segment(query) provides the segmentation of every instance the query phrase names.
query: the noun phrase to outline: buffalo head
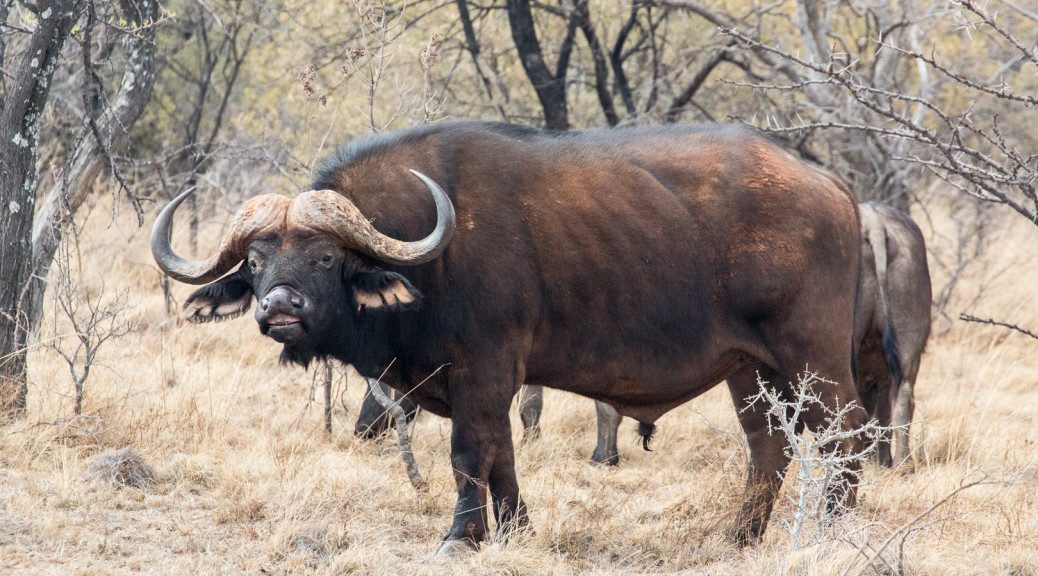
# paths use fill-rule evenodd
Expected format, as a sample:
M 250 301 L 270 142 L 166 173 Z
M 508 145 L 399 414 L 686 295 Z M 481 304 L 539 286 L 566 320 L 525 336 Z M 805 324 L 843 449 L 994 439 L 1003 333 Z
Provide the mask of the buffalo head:
M 432 179 L 411 170 L 432 192 L 438 213 L 435 229 L 424 239 L 412 242 L 397 241 L 378 232 L 352 202 L 333 190 L 309 191 L 293 199 L 275 194 L 256 196 L 245 203 L 238 211 L 216 254 L 203 261 L 189 261 L 175 254 L 169 241 L 173 213 L 191 191 L 181 194 L 162 210 L 154 225 L 152 235 L 152 253 L 159 267 L 172 278 L 188 284 L 208 284 L 190 295 L 184 306 L 189 322 L 205 322 L 236 317 L 247 311 L 254 295 L 259 304 L 254 315 L 262 333 L 286 345 L 286 359 L 309 361 L 315 350 L 357 316 L 368 311 L 397 310 L 416 306 L 422 295 L 404 276 L 380 268 L 371 262 L 410 266 L 426 263 L 443 253 L 455 230 L 455 213 L 450 199 Z M 222 276 L 240 263 L 235 273 Z

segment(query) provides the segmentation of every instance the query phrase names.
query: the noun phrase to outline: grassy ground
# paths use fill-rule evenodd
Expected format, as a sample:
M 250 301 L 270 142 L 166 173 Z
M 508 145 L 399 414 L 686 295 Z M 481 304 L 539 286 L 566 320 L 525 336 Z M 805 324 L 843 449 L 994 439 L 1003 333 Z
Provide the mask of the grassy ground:
M 312 373 L 277 365 L 278 345 L 259 336 L 251 315 L 221 325 L 178 325 L 164 316 L 159 274 L 147 250 L 147 231 L 109 225 L 102 209 L 88 221 L 82 253 L 86 281 L 110 292 L 127 287 L 142 330 L 104 347 L 88 385 L 83 417 L 72 418 L 73 396 L 67 368 L 56 354 L 41 348 L 31 352 L 31 414 L 0 431 L 0 574 L 346 574 L 605 574 L 609 573 L 802 574 L 856 574 L 862 558 L 873 555 L 888 537 L 965 482 L 983 479 L 988 482 L 966 489 L 893 538 L 878 563 L 880 574 L 899 568 L 910 574 L 1038 574 L 1038 363 L 1038 342 L 1002 329 L 939 318 L 917 384 L 914 472 L 867 467 L 860 507 L 812 544 L 794 551 L 783 525 L 792 516 L 788 503 L 779 508 L 762 546 L 740 551 L 723 537 L 741 500 L 746 448 L 725 388 L 718 388 L 663 417 L 653 453 L 642 452 L 630 421 L 621 428 L 622 465 L 610 470 L 587 464 L 594 441 L 594 412 L 591 400 L 548 391 L 541 441 L 518 450 L 518 475 L 537 532 L 519 542 L 486 545 L 477 555 L 455 561 L 429 557 L 448 526 L 455 496 L 448 460 L 450 423 L 425 414 L 417 423 L 415 452 L 432 492 L 419 498 L 408 483 L 392 439 L 380 444 L 356 440 L 351 433 L 362 391 L 361 380 L 337 377 L 333 435 L 325 434 L 320 393 L 310 402 Z M 982 263 L 967 270 L 947 311 L 953 318 L 962 310 L 1038 328 L 1037 228 L 1011 218 L 998 230 Z M 132 446 L 155 472 L 153 480 L 135 488 L 91 479 L 100 454 Z M 951 259 L 953 220 L 931 214 L 925 225 L 932 249 Z M 935 268 L 935 287 L 943 286 L 949 273 Z M 181 301 L 190 288 L 175 287 Z

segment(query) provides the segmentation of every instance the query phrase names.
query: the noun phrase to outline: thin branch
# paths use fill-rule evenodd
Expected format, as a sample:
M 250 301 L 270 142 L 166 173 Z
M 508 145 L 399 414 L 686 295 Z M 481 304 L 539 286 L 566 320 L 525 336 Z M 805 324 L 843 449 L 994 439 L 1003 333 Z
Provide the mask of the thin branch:
M 420 493 L 426 493 L 429 489 L 428 483 L 423 478 L 418 467 L 412 448 L 411 436 L 408 428 L 406 416 L 402 407 L 387 396 L 380 387 L 380 379 L 385 376 L 385 370 L 380 378 L 366 378 L 371 394 L 392 416 L 398 437 L 401 453 L 409 479 L 416 491 Z
M 631 89 L 625 72 L 623 68 L 623 47 L 631 31 L 637 23 L 637 19 L 641 6 L 634 2 L 627 20 L 619 31 L 609 58 L 613 69 L 615 83 L 628 114 L 636 114 L 637 110 L 635 106 Z
M 677 96 L 673 100 L 664 115 L 664 121 L 668 123 L 672 123 L 677 121 L 681 113 L 703 85 L 713 70 L 722 62 L 727 60 L 727 54 L 725 50 L 720 50 L 713 55 L 703 66 L 692 79 L 687 87 Z
M 1035 339 L 1038 339 L 1038 334 L 1013 324 L 1008 323 L 991 319 L 985 319 L 977 317 L 964 313 L 960 313 L 959 319 L 963 321 L 998 326 L 1011 329 Z
M 102 89 L 95 76 L 92 72 L 93 68 L 91 60 L 91 35 L 94 24 L 95 14 L 93 2 L 87 2 L 87 21 L 84 31 L 83 53 L 84 77 L 83 99 L 86 116 L 85 120 L 91 132 L 99 146 L 103 157 L 108 163 L 109 168 L 135 210 L 139 228 L 144 225 L 143 210 L 139 196 L 129 186 L 117 166 L 111 152 L 109 144 L 98 125 L 93 111 L 92 96 L 100 93 Z
M 856 572 L 856 576 L 860 576 L 865 573 L 895 539 L 902 533 L 943 505 L 963 491 L 978 485 L 991 483 L 982 478 L 981 479 L 960 485 L 925 510 L 921 512 L 893 532 L 879 547 L 868 561 Z M 841 576 L 847 576 L 854 565 L 853 563 L 848 565 Z

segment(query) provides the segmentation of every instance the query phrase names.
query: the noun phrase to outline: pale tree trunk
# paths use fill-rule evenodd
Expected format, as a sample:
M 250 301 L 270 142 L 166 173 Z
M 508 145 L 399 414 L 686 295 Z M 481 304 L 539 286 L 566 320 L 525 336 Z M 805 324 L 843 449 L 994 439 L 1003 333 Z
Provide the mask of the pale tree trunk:
M 52 79 L 63 46 L 85 5 L 82 0 L 43 0 L 37 4 L 39 18 L 4 97 L 0 119 L 0 415 L 15 416 L 24 413 L 27 395 L 26 352 L 28 325 L 26 306 L 31 267 L 32 245 L 31 240 L 38 176 L 38 139 L 41 119 L 50 94 Z
M 156 78 L 155 53 L 155 21 L 158 15 L 158 3 L 151 0 L 120 0 L 120 10 L 125 21 L 140 23 L 140 30 L 126 34 L 123 44 L 127 56 L 121 83 L 110 107 L 97 113 L 96 123 L 101 139 L 89 135 L 82 139 L 73 152 L 68 174 L 53 185 L 38 211 L 32 237 L 32 262 L 28 293 L 28 322 L 31 334 L 36 337 L 40 328 L 47 275 L 56 250 L 62 238 L 64 221 L 73 217 L 92 189 L 92 184 L 110 161 L 110 151 L 131 129 L 149 101 Z
M 907 187 L 908 169 L 904 164 L 890 161 L 891 157 L 904 155 L 905 140 L 893 142 L 862 131 L 846 131 L 833 135 L 830 147 L 835 150 L 833 168 L 838 170 L 860 201 L 878 201 L 888 203 L 906 212 L 911 198 Z M 796 20 L 807 59 L 823 65 L 844 66 L 849 62 L 832 58 L 831 35 L 826 4 L 820 0 L 798 0 L 796 7 Z M 827 82 L 824 74 L 808 70 L 805 75 L 816 83 L 803 86 L 803 92 L 818 112 L 819 119 L 836 123 L 860 116 L 861 112 L 850 99 L 845 98 L 836 85 Z M 898 80 L 894 75 L 898 53 L 890 48 L 877 51 L 871 67 L 871 86 L 892 89 Z M 903 15 L 892 14 L 893 7 L 878 4 L 873 12 L 881 29 L 893 31 L 883 37 L 883 43 L 896 46 L 901 43 L 901 36 L 913 34 L 916 26 L 895 26 L 900 21 L 908 21 Z M 923 93 L 930 91 L 925 77 L 918 79 L 923 84 L 920 88 Z

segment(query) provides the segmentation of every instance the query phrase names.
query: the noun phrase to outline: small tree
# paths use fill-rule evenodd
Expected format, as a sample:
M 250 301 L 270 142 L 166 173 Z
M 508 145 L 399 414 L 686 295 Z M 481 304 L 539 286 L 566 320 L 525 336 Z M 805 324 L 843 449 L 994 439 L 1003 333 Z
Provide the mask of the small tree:
M 834 410 L 826 405 L 815 391 L 814 387 L 834 384 L 809 371 L 799 377 L 797 385 L 793 387 L 791 399 L 786 397 L 766 382 L 758 379 L 759 393 L 750 399 L 750 406 L 762 401 L 766 405 L 770 433 L 782 434 L 787 441 L 793 462 L 798 466 L 794 483 L 797 491 L 789 496 L 794 507 L 793 520 L 786 524 L 795 550 L 804 546 L 805 531 L 810 522 L 815 526 L 814 542 L 821 540 L 828 516 L 842 511 L 842 503 L 835 503 L 836 509 L 827 509 L 829 494 L 839 491 L 838 483 L 867 458 L 873 452 L 884 429 L 872 420 L 860 429 L 844 430 L 842 424 L 849 413 L 857 408 L 857 404 L 851 403 Z M 807 435 L 798 433 L 798 424 L 805 412 L 821 410 L 826 414 L 827 426 L 822 430 L 817 430 Z M 840 441 L 859 436 L 867 438 L 866 447 L 861 453 L 845 454 L 833 449 Z
M 54 0 L 26 6 L 32 13 L 25 16 L 35 24 L 23 49 L 15 54 L 17 62 L 11 65 L 10 81 L 0 82 L 0 226 L 0 414 L 20 415 L 25 410 L 27 393 L 26 358 L 29 327 L 27 309 L 32 253 L 31 236 L 39 172 L 37 164 L 40 128 L 61 51 L 84 7 L 82 0 Z M 0 22 L 5 28 L 11 14 L 9 2 L 0 2 Z M 6 38 L 0 52 L 0 65 L 6 78 L 8 74 Z
M 53 181 L 48 191 L 39 191 L 42 201 L 33 223 L 31 276 L 27 294 L 28 323 L 32 336 L 37 335 L 41 326 L 48 272 L 66 227 L 62 223 L 73 218 L 94 190 L 94 181 L 106 170 L 114 177 L 136 211 L 139 226 L 143 224 L 143 208 L 119 169 L 113 156 L 117 147 L 123 143 L 150 100 L 156 76 L 156 33 L 166 15 L 160 16 L 158 3 L 144 0 L 88 3 L 78 58 L 82 68 L 72 85 L 81 85 L 82 125 L 72 147 L 67 150 L 64 173 Z M 113 65 L 113 58 L 121 52 L 104 43 L 114 44 L 114 39 L 121 36 L 124 62 L 117 86 L 107 87 L 98 72 Z M 95 54 L 92 48 L 95 36 L 101 37 L 102 49 Z
M 155 27 L 158 22 L 158 3 L 144 0 L 44 0 L 39 3 L 0 1 L 0 98 L 0 306 L 0 413 L 15 415 L 24 413 L 27 397 L 26 355 L 29 341 L 40 325 L 47 272 L 60 239 L 63 222 L 73 216 L 92 188 L 93 179 L 105 168 L 110 169 L 133 204 L 142 225 L 143 209 L 116 167 L 111 149 L 133 125 L 150 98 L 154 77 Z M 60 128 L 62 138 L 48 135 L 47 128 L 56 123 L 43 114 L 53 92 L 61 92 L 60 82 L 67 70 L 78 79 L 72 83 L 82 100 L 82 109 L 76 111 L 81 128 L 73 138 Z M 39 157 L 51 147 L 60 148 L 66 140 L 74 144 L 65 152 L 65 176 L 53 184 L 37 214 L 36 208 L 40 182 Z M 125 65 L 112 100 L 101 76 L 112 52 L 114 38 L 123 36 Z M 80 49 L 76 65 L 66 67 L 61 60 L 78 42 Z M 7 26 L 12 18 L 25 25 Z M 66 102 L 77 98 L 64 94 Z M 101 47 L 93 53 L 95 42 Z M 5 61 L 11 55 L 16 62 Z
M 118 339 L 138 329 L 138 318 L 130 314 L 131 308 L 127 305 L 128 290 L 119 291 L 113 295 L 106 294 L 104 283 L 97 290 L 91 290 L 76 272 L 81 266 L 73 266 L 73 249 L 76 245 L 75 234 L 66 234 L 67 239 L 60 244 L 54 264 L 52 289 L 55 309 L 53 324 L 54 335 L 46 344 L 47 348 L 55 351 L 67 363 L 75 392 L 75 415 L 81 415 L 86 383 L 101 347 L 111 339 Z

